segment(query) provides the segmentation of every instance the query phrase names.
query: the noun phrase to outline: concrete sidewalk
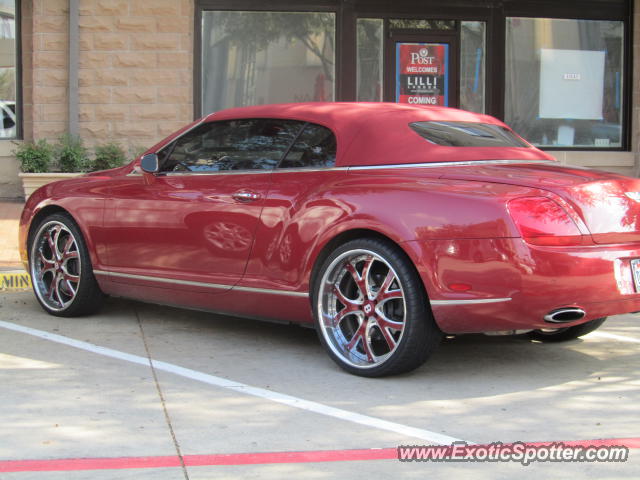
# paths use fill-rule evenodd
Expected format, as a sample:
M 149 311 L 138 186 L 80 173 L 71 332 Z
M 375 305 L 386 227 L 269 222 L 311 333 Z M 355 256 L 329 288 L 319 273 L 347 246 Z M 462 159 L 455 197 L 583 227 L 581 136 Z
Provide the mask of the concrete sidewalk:
M 16 202 L 2 201 L 0 204 L 0 270 L 9 270 L 22 269 L 18 247 L 18 228 L 20 215 L 24 206 L 23 202 Z
M 98 315 L 76 318 L 51 317 L 43 312 L 31 292 L 0 293 L 0 426 L 0 479 L 5 480 L 84 480 L 137 479 L 171 480 L 308 478 L 313 480 L 382 478 L 490 480 L 496 478 L 588 478 L 611 479 L 636 478 L 640 467 L 637 409 L 640 365 L 640 328 L 634 315 L 617 316 L 586 338 L 558 345 L 534 343 L 518 337 L 462 336 L 445 342 L 427 364 L 409 375 L 378 379 L 355 377 L 339 370 L 322 350 L 313 331 L 288 325 L 277 325 L 111 298 Z M 603 439 L 614 445 L 635 444 L 626 463 L 538 462 L 526 467 L 517 462 L 400 462 L 392 456 L 378 457 L 377 451 L 394 451 L 398 445 L 433 445 L 423 434 L 450 436 L 479 443 L 527 441 L 575 441 L 590 446 L 593 439 Z M 354 415 L 366 415 L 369 423 L 354 422 Z M 384 423 L 407 428 L 403 434 Z M 359 461 L 352 455 L 358 449 L 365 453 Z M 281 403 L 283 396 L 297 401 Z
M 259 478 L 269 480 L 289 478 L 366 480 L 385 477 L 490 480 L 497 477 L 536 480 L 540 478 L 636 478 L 640 467 L 637 406 L 640 402 L 640 327 L 637 314 L 612 317 L 600 330 L 578 340 L 559 344 L 542 344 L 519 337 L 462 336 L 446 340 L 426 365 L 408 375 L 378 379 L 356 377 L 339 370 L 322 349 L 313 330 L 109 298 L 99 315 L 69 318 L 46 315 L 31 292 L 8 289 L 0 294 L 0 480 L 107 480 L 116 479 L 191 480 Z M 434 445 L 434 438 L 446 445 L 457 438 L 482 444 L 497 442 L 575 441 L 584 448 L 598 438 L 611 445 L 632 445 L 628 462 L 538 462 L 527 467 L 513 460 L 505 462 L 400 462 L 395 455 L 398 445 Z M 0 203 L 0 276 L 19 266 L 17 234 L 21 203 Z

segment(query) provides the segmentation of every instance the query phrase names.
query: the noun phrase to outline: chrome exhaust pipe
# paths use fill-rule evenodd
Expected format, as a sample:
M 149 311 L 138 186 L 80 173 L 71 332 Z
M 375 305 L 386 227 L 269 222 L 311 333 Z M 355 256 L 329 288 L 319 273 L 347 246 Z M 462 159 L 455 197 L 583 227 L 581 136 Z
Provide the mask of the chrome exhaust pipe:
M 580 320 L 586 316 L 586 312 L 582 309 L 577 307 L 568 307 L 554 310 L 550 312 L 544 316 L 544 320 L 549 323 L 566 323 L 575 321 Z

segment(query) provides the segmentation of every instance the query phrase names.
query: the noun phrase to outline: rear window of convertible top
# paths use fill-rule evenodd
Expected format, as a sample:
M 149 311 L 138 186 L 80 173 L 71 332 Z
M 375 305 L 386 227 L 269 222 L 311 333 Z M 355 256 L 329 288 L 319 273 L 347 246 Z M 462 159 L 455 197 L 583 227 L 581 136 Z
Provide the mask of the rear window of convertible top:
M 497 125 L 480 123 L 462 122 L 424 121 L 426 122 L 414 122 L 409 125 L 414 131 L 429 142 L 437 145 L 459 147 L 529 147 L 529 145 L 507 128 Z

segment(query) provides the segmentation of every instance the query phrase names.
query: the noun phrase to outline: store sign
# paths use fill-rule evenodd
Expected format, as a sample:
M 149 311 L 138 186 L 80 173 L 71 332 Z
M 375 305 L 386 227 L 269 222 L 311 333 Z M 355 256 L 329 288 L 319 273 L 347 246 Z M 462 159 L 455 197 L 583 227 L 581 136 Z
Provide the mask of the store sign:
M 449 45 L 436 43 L 396 43 L 396 102 L 420 105 L 431 105 L 448 106 L 448 79 Z

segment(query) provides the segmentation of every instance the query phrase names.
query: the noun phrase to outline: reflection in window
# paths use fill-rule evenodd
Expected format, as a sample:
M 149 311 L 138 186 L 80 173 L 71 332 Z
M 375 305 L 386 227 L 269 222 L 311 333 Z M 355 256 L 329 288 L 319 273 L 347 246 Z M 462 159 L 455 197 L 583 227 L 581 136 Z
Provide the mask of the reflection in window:
M 274 169 L 302 127 L 302 122 L 283 120 L 249 119 L 206 123 L 185 134 L 163 150 L 159 156 L 163 161 L 161 172 L 212 172 L 236 170 Z
M 463 147 L 529 147 L 529 145 L 508 129 L 499 125 L 465 122 L 444 122 L 428 121 L 426 122 L 416 122 L 409 124 L 412 129 L 430 143 L 444 146 Z
M 256 12 L 225 11 L 204 11 L 202 21 L 202 109 L 204 114 L 230 107 L 272 103 L 312 101 L 333 101 L 335 85 L 335 15 L 330 13 Z
M 2 117 L 2 123 L 0 126 L 0 138 L 15 138 L 17 134 L 16 103 L 16 47 L 15 0 L 0 0 L 0 110 Z
M 405 30 L 434 30 L 438 31 L 455 30 L 455 20 L 438 20 L 416 19 L 389 19 L 389 25 L 390 29 Z
M 383 19 L 363 19 L 357 19 L 357 101 L 382 101 L 383 69 Z
M 485 30 L 486 26 L 485 22 L 475 21 L 461 21 L 460 76 L 460 108 L 479 113 L 485 113 L 485 59 L 486 51 Z
M 327 128 L 313 124 L 307 124 L 295 143 L 284 160 L 280 163 L 280 168 L 298 168 L 313 167 L 318 168 L 334 166 L 336 155 L 336 140 L 334 134 Z
M 578 147 L 620 147 L 622 143 L 622 117 L 624 105 L 622 95 L 624 22 L 535 18 L 508 18 L 506 32 L 505 121 L 536 146 Z

